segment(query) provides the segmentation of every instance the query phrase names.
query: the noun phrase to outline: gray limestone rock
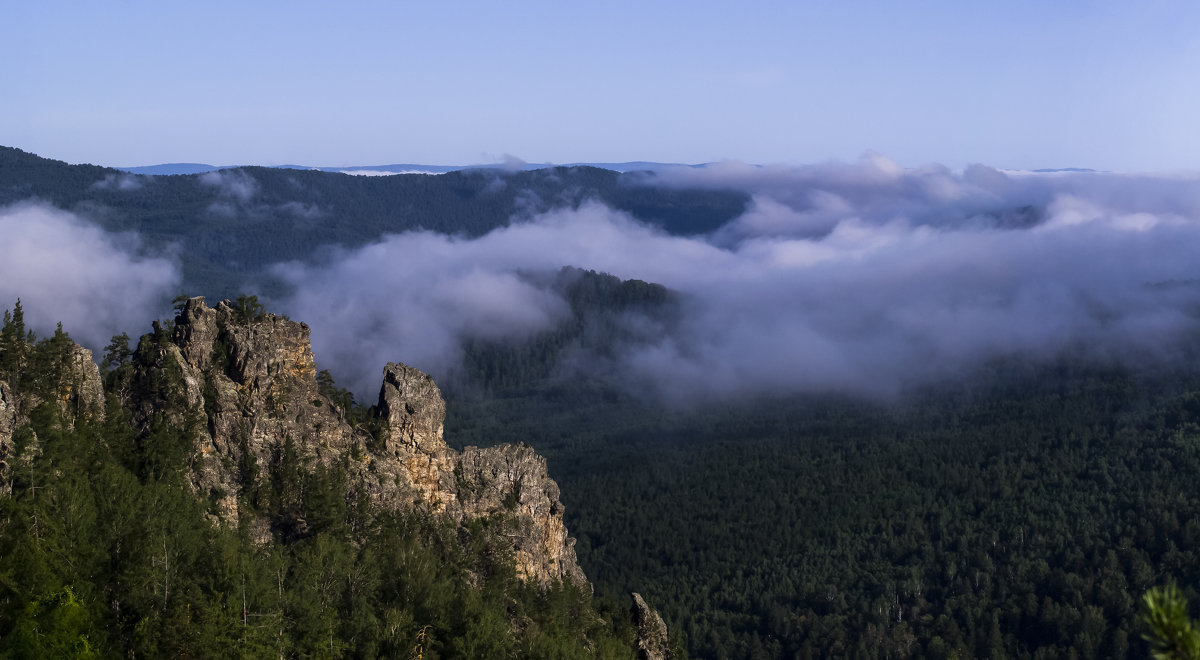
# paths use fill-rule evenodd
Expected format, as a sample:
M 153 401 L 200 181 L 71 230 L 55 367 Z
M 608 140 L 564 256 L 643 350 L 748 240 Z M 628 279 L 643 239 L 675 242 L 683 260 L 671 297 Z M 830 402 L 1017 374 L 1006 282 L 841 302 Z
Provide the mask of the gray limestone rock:
M 187 363 L 202 371 L 209 369 L 212 363 L 213 347 L 218 335 L 219 330 L 217 310 L 206 306 L 203 297 L 195 297 L 186 301 L 176 321 L 174 332 L 174 341 L 181 349 L 182 355 Z M 226 309 L 225 315 L 228 322 L 229 313 Z
M 67 355 L 66 368 L 62 390 L 59 395 L 59 407 L 70 425 L 80 418 L 91 419 L 99 421 L 105 418 L 105 395 L 102 378 L 91 351 L 76 344 L 72 344 Z
M 178 316 L 168 344 L 149 334 L 141 339 L 148 346 L 135 357 L 135 389 L 151 393 L 149 400 L 137 402 L 135 420 L 143 423 L 156 411 L 169 410 L 173 423 L 195 436 L 192 487 L 217 501 L 217 516 L 231 525 L 248 512 L 239 510 L 239 494 L 255 489 L 254 479 L 266 483 L 266 470 L 244 475 L 240 465 L 269 466 L 286 440 L 324 465 L 330 465 L 354 443 L 355 434 L 336 407 L 319 392 L 307 325 L 268 314 L 256 319 L 238 319 L 225 301 L 210 309 L 202 297 L 187 299 Z M 267 541 L 269 526 L 251 519 L 260 541 Z
M 384 380 L 377 407 L 381 418 L 387 421 L 389 436 L 385 445 L 391 451 L 396 452 L 401 444 L 429 453 L 438 453 L 445 447 L 442 437 L 446 409 L 440 390 L 429 375 L 403 364 L 389 363 L 384 370 Z
M 519 577 L 544 584 L 556 579 L 565 579 L 581 586 L 589 585 L 578 563 L 574 548 L 575 540 L 568 535 L 563 519 L 564 510 L 557 484 L 548 476 L 546 460 L 527 445 L 506 444 L 483 449 L 471 446 L 465 448 L 459 457 L 457 475 L 458 500 L 466 517 L 512 515 L 514 528 L 510 535 L 514 548 L 514 557 Z
M 524 444 L 481 449 L 471 447 L 460 453 L 449 448 L 442 437 L 446 403 L 431 376 L 398 362 L 386 365 L 377 407 L 378 440 L 363 427 L 352 428 L 336 405 L 320 392 L 307 326 L 269 313 L 253 319 L 240 318 L 226 302 L 209 309 L 203 298 L 192 298 L 183 305 L 169 339 L 163 331 L 145 336 L 135 358 L 131 392 L 141 392 L 143 400 L 134 402 L 135 422 L 144 426 L 157 411 L 168 411 L 172 422 L 195 437 L 191 481 L 194 488 L 217 502 L 217 518 L 231 525 L 247 517 L 260 542 L 270 541 L 272 528 L 304 529 L 304 520 L 268 520 L 243 506 L 240 496 L 254 487 L 239 467 L 251 462 L 263 468 L 257 477 L 265 486 L 268 469 L 286 441 L 310 464 L 347 470 L 347 500 L 364 497 L 384 511 L 420 507 L 458 521 L 483 517 L 502 519 L 508 527 L 519 576 L 543 585 L 557 578 L 588 585 L 564 524 L 558 486 L 548 477 L 545 459 Z
M 13 449 L 12 440 L 18 422 L 17 405 L 14 394 L 5 381 L 0 381 L 0 494 L 6 494 L 11 493 L 11 485 L 10 478 Z
M 639 656 L 642 660 L 665 660 L 670 657 L 667 628 L 662 618 L 653 608 L 649 607 L 638 593 L 632 593 L 633 604 L 632 609 L 633 620 L 637 629 L 637 645 Z

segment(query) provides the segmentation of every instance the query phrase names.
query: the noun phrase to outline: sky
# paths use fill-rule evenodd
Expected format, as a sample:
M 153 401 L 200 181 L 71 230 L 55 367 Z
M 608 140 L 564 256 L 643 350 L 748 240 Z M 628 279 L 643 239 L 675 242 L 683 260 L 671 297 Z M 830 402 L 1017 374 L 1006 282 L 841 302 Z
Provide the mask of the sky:
M 740 2 L 348 2 L 62 3 L 0 0 L 0 83 L 0 144 L 63 160 L 123 167 L 163 163 L 358 165 L 399 163 L 462 164 L 500 161 L 507 153 L 530 162 L 717 161 L 794 164 L 852 160 L 875 151 L 908 168 L 936 162 L 957 169 L 976 162 L 1007 169 L 1079 167 L 1128 172 L 1200 171 L 1200 84 L 1200 4 L 1185 2 Z

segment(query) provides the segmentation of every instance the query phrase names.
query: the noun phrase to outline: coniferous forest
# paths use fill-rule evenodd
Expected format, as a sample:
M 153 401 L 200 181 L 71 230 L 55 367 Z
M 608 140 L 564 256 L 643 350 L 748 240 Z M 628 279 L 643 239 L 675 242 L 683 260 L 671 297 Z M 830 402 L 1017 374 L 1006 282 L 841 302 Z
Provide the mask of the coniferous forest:
M 602 595 L 638 588 L 659 603 L 671 629 L 684 633 L 691 654 L 717 658 L 836 657 L 1146 657 L 1140 618 L 1142 594 L 1158 585 L 1177 582 L 1193 603 L 1200 583 L 1200 493 L 1194 483 L 1200 467 L 1200 378 L 1187 367 L 1150 374 L 1064 357 L 1049 366 L 999 361 L 964 382 L 937 386 L 885 404 L 838 396 L 795 397 L 665 413 L 616 392 L 569 383 L 518 386 L 490 398 L 463 396 L 452 405 L 447 433 L 465 444 L 524 437 L 546 454 L 563 490 L 570 528 L 579 538 L 579 557 Z M 637 286 L 598 278 L 613 300 L 638 301 Z
M 277 529 L 266 543 L 260 529 L 218 523 L 218 502 L 188 485 L 195 461 L 190 427 L 168 411 L 129 411 L 131 387 L 171 387 L 134 377 L 134 364 L 152 364 L 170 342 L 174 322 L 166 318 L 138 340 L 118 335 L 97 357 L 105 384 L 102 416 L 75 405 L 72 327 L 39 338 L 24 323 L 20 302 L 6 313 L 0 344 L 0 382 L 26 405 L 3 463 L 7 481 L 0 496 L 0 657 L 390 657 L 503 658 L 636 657 L 637 626 L 629 614 L 629 593 L 638 592 L 666 619 L 672 658 L 1150 658 L 1145 593 L 1173 582 L 1193 615 L 1200 596 L 1200 360 L 1190 339 L 1171 362 L 1141 365 L 1067 349 L 1035 360 L 1010 354 L 885 398 L 820 392 L 749 396 L 669 405 L 627 387 L 601 368 L 583 375 L 562 365 L 585 354 L 599 367 L 622 347 L 676 327 L 687 297 L 657 284 L 564 266 L 556 273 L 529 274 L 566 303 L 553 328 L 518 338 L 465 339 L 461 367 L 438 381 L 446 396 L 445 441 L 455 448 L 525 442 L 543 456 L 558 487 L 575 551 L 594 593 L 564 580 L 542 587 L 519 579 L 509 542 L 513 521 L 500 516 L 455 525 L 421 508 L 389 512 L 347 497 L 347 470 L 306 460 L 283 439 L 268 461 L 225 466 L 251 486 L 235 494 L 239 506 L 267 520 L 303 520 L 303 534 Z M 479 172 L 389 181 L 256 168 L 222 176 L 254 177 L 257 206 L 242 208 L 216 231 L 192 220 L 211 211 L 214 195 L 195 177 L 160 177 L 123 196 L 93 186 L 115 171 L 57 163 L 9 149 L 0 151 L 0 203 L 35 197 L 80 213 L 98 204 L 107 230 L 138 230 L 150 246 L 189 241 L 180 258 L 186 292 L 235 297 L 250 282 L 274 291 L 263 264 L 309 257 L 320 245 L 361 245 L 387 232 L 422 229 L 476 236 L 510 221 L 526 203 L 536 210 L 597 198 L 673 235 L 706 232 L 745 210 L 743 193 L 638 187 L 614 173 L 585 168 L 502 175 Z M 320 397 L 370 442 L 374 410 L 334 381 L 337 365 L 321 363 Z M 254 322 L 267 312 L 252 295 L 230 303 L 238 322 Z M 296 214 L 320 206 L 329 222 Z
M 70 365 L 75 344 L 62 329 L 42 340 L 25 328 L 20 300 L 5 316 L 0 346 L 0 386 L 8 413 L 18 400 L 35 403 L 0 459 L 0 656 L 17 658 L 194 657 L 634 658 L 634 630 L 625 599 L 606 603 L 574 583 L 527 584 L 514 573 L 506 519 L 476 519 L 461 527 L 428 511 L 386 512 L 346 499 L 346 472 L 311 464 L 288 440 L 269 464 L 241 466 L 262 489 L 243 489 L 241 505 L 274 520 L 286 515 L 306 522 L 305 533 L 264 543 L 245 526 L 231 527 L 216 522 L 214 504 L 187 484 L 195 459 L 188 429 L 158 414 L 147 429 L 134 424 L 119 398 L 127 394 L 133 353 L 154 351 L 167 337 L 161 327 L 130 349 L 126 337 L 115 337 L 104 360 L 108 393 L 103 416 L 82 408 L 71 389 L 78 384 Z

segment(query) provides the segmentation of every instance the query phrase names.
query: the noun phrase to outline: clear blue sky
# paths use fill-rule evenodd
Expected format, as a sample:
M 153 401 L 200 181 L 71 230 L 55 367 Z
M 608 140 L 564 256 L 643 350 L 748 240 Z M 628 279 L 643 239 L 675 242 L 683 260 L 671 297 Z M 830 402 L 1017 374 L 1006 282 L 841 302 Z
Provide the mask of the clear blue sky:
M 562 2 L 41 2 L 0 0 L 0 143 L 68 161 L 126 166 L 171 162 L 337 165 L 396 163 L 460 164 L 493 161 L 506 153 L 534 162 L 655 160 L 685 163 L 732 159 L 763 163 L 853 159 L 870 149 L 910 167 L 935 162 L 957 167 L 976 161 L 1004 168 L 1079 167 L 1133 171 L 1200 170 L 1200 3 L 1035 1 L 973 2 Z

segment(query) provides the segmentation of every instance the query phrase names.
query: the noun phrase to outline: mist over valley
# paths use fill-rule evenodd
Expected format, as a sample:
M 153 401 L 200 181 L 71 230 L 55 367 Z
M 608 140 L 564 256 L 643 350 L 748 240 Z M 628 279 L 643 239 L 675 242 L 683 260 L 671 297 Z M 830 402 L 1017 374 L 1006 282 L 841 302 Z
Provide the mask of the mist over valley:
M 397 355 L 447 381 L 462 370 L 465 345 L 481 342 L 522 344 L 579 319 L 552 276 L 565 266 L 661 285 L 675 294 L 671 310 L 634 309 L 617 322 L 632 329 L 598 350 L 580 345 L 564 351 L 553 372 L 563 377 L 596 376 L 624 389 L 669 403 L 775 394 L 830 391 L 879 397 L 966 374 L 996 359 L 1052 360 L 1064 354 L 1135 368 L 1159 367 L 1191 359 L 1197 320 L 1198 187 L 1192 178 L 1084 172 L 1008 173 L 977 164 L 958 172 L 937 165 L 907 170 L 873 153 L 856 162 L 798 166 L 756 166 L 733 162 L 623 174 L 584 167 L 526 171 L 473 170 L 432 177 L 401 175 L 368 181 L 332 173 L 244 168 L 177 176 L 146 176 L 46 161 L 8 149 L 3 176 L 6 266 L 0 296 L 25 298 L 31 324 L 44 333 L 60 320 L 68 327 L 107 317 L 84 342 L 98 349 L 108 336 L 169 314 L 169 299 L 178 293 L 218 298 L 257 293 L 272 309 L 306 321 L 336 376 L 362 398 L 368 397 L 379 365 Z M 115 284 L 135 281 L 138 294 Z
M 0 546 L 0 658 L 416 658 L 450 660 L 664 660 L 1200 658 L 1200 130 L 1200 3 L 737 2 L 321 3 L 8 3 L 0 23 Z
M 472 657 L 461 641 L 484 635 L 520 657 L 547 631 L 527 621 L 594 606 L 603 627 L 561 634 L 621 658 L 636 637 L 623 600 L 636 590 L 664 616 L 674 657 L 953 657 L 957 654 L 1141 656 L 1139 595 L 1170 580 L 1197 585 L 1200 501 L 1194 490 L 1200 315 L 1200 181 L 1195 176 L 900 166 L 880 155 L 800 166 L 726 162 L 619 172 L 587 166 L 492 169 L 378 176 L 252 166 L 159 176 L 64 163 L 4 147 L 0 152 L 0 299 L 22 302 L 22 322 L 35 342 L 14 339 L 15 309 L 6 315 L 0 370 L 22 386 L 15 412 L 55 380 L 13 365 L 52 370 L 71 335 L 105 365 L 111 435 L 131 416 L 166 411 L 131 427 L 126 469 L 152 489 L 163 438 L 202 438 L 193 458 L 224 467 L 180 472 L 203 485 L 224 474 L 208 494 L 207 515 L 250 515 L 297 576 L 324 541 L 390 548 L 396 537 L 370 537 L 352 489 L 312 464 L 291 477 L 322 496 L 297 496 L 287 485 L 289 446 L 264 430 L 296 420 L 295 433 L 340 433 L 361 443 L 340 458 L 342 468 L 400 460 L 386 425 L 415 433 L 400 416 L 444 412 L 446 439 L 428 459 L 442 475 L 405 477 L 443 502 L 475 497 L 491 506 L 479 521 L 546 507 L 545 530 L 566 528 L 548 565 L 593 585 L 596 599 L 560 606 L 526 589 L 491 561 L 505 528 L 462 522 L 468 556 L 423 527 L 422 545 L 448 555 L 396 555 L 484 572 L 496 617 L 526 621 L 522 635 L 475 627 L 461 612 L 413 609 L 443 635 L 448 657 Z M 290 630 L 262 647 L 306 649 L 304 614 L 268 589 L 254 597 Z M 377 649 L 393 644 L 366 614 L 330 604 L 350 627 L 331 633 L 353 650 L 360 635 Z M 23 428 L 75 448 L 92 426 L 58 427 L 45 404 Z M 126 620 L 100 611 L 110 647 L 155 648 Z M 190 397 L 201 430 L 169 430 L 170 410 Z M 258 355 L 305 355 L 310 337 L 314 363 L 257 366 Z M 143 625 L 173 631 L 167 608 L 144 609 Z M 416 382 L 425 390 L 407 409 L 386 398 Z M 187 356 L 181 391 L 170 394 L 171 360 Z M 389 567 L 400 585 L 421 585 L 418 567 Z M 487 494 L 504 470 L 519 474 L 509 492 Z M 529 548 L 516 543 L 512 555 L 529 566 Z M 520 488 L 543 483 L 545 502 Z M 15 440 L 8 461 L 28 454 Z M 19 476 L 2 483 L 28 494 Z M 326 415 L 310 429 L 304 415 Z M 419 634 L 416 620 L 396 628 Z

